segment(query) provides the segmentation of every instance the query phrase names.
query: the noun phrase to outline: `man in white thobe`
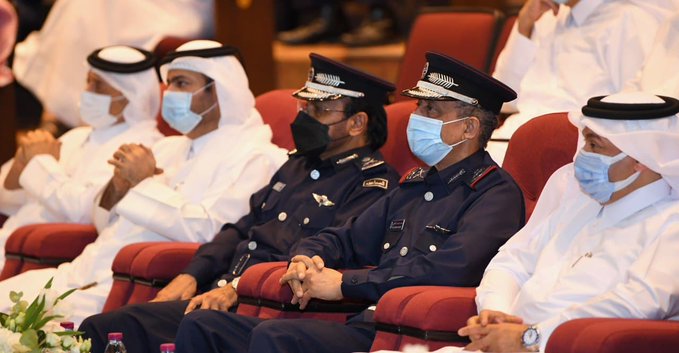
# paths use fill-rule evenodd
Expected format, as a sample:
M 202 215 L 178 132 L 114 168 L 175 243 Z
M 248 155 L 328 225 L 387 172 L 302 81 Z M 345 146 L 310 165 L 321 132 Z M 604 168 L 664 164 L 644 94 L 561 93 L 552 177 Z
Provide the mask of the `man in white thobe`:
M 95 50 L 88 58 L 89 69 L 86 87 L 80 98 L 80 116 L 89 126 L 72 129 L 57 140 L 45 131 L 31 131 L 20 142 L 16 157 L 3 165 L 0 171 L 0 212 L 10 216 L 0 231 L 0 249 L 14 230 L 27 224 L 62 222 L 87 224 L 92 222 L 94 198 L 113 174 L 113 167 L 105 161 L 124 143 L 140 143 L 150 146 L 163 136 L 156 130 L 156 118 L 160 105 L 160 88 L 154 68 L 154 58 L 151 53 L 126 46 L 114 46 Z M 4 254 L 0 259 L 0 268 L 4 263 Z
M 166 58 L 160 73 L 169 86 L 164 95 L 162 112 L 164 120 L 184 135 L 164 138 L 150 149 L 140 144 L 127 144 L 120 147 L 109 161 L 115 167 L 114 174 L 98 199 L 94 217 L 99 236 L 73 262 L 62 264 L 59 268 L 29 271 L 0 283 L 0 311 L 8 307 L 9 290 L 23 290 L 30 299 L 50 277 L 54 277 L 54 288 L 62 292 L 70 288 L 82 288 L 66 299 L 73 304 L 68 318 L 77 325 L 86 317 L 101 311 L 112 283 L 111 266 L 116 253 L 127 244 L 148 241 L 177 241 L 206 242 L 211 240 L 223 224 L 236 221 L 249 210 L 249 196 L 267 183 L 273 174 L 287 158 L 286 151 L 271 144 L 272 131 L 254 108 L 254 97 L 248 87 L 247 78 L 234 49 L 213 41 L 187 42 Z
M 675 10 L 670 0 L 528 0 L 522 8 L 507 43 L 498 59 L 493 76 L 518 92 L 518 99 L 503 107 L 503 112 L 511 114 L 500 128 L 495 131 L 487 148 L 494 160 L 499 164 L 503 162 L 508 140 L 519 127 L 534 117 L 547 113 L 576 110 L 590 97 L 620 92 L 627 83 L 634 80 L 644 64 L 661 23 Z
M 550 198 L 537 205 L 548 207 L 546 212 L 536 213 L 525 227 L 503 246 L 487 268 L 477 294 L 478 315 L 469 319 L 467 327 L 460 329 L 459 334 L 473 339 L 468 350 L 499 351 L 543 351 L 552 332 L 560 323 L 577 318 L 606 317 L 656 319 L 669 319 L 678 316 L 679 266 L 675 256 L 679 251 L 679 130 L 679 100 L 637 92 L 591 98 L 580 114 L 570 114 L 571 121 L 580 128 L 583 137 L 574 163 L 562 167 L 550 178 L 540 199 Z

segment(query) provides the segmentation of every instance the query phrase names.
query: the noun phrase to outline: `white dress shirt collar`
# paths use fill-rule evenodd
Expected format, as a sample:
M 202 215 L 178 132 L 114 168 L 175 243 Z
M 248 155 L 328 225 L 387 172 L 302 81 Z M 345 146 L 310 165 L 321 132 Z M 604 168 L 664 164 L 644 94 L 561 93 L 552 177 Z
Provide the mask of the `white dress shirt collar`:
M 96 129 L 93 129 L 87 139 L 87 140 L 99 143 L 103 143 L 114 137 L 119 135 L 130 127 L 130 125 L 123 121 L 123 122 L 109 126 Z
M 191 146 L 189 150 L 188 159 L 191 159 L 200 153 L 208 143 L 216 134 L 219 129 L 214 130 L 209 132 L 195 139 L 191 139 Z

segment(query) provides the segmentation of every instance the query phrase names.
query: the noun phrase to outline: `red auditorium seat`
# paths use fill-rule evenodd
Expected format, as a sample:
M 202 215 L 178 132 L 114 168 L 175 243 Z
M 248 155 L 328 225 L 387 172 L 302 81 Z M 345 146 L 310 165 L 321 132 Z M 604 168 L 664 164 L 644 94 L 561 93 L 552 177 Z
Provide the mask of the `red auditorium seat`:
M 475 293 L 475 288 L 463 288 L 431 286 L 400 287 L 389 291 L 380 299 L 374 316 L 377 332 L 370 351 L 383 350 L 402 350 L 406 344 L 426 344 L 431 351 L 446 346 L 464 346 L 469 341 L 457 335 L 457 330 L 466 325 L 466 320 L 476 314 L 476 306 L 474 301 Z
M 505 18 L 499 31 L 498 31 L 496 40 L 494 44 L 493 54 L 491 60 L 489 67 L 488 73 L 493 73 L 495 68 L 498 57 L 501 52 L 504 48 L 506 44 L 512 29 L 516 21 L 518 14 L 514 13 L 509 15 Z
M 411 30 L 409 38 L 406 44 L 406 50 L 402 61 L 396 86 L 397 92 L 396 100 L 404 100 L 408 98 L 398 95 L 402 90 L 413 86 L 420 78 L 425 62 L 424 54 L 428 51 L 439 52 L 456 58 L 482 71 L 487 71 L 499 22 L 503 16 L 499 11 L 486 9 L 446 8 L 433 8 L 423 10 L 416 18 Z
M 272 142 L 281 147 L 290 150 L 294 149 L 295 147 L 290 128 L 290 125 L 295 118 L 297 113 L 297 105 L 296 100 L 291 94 L 295 91 L 291 89 L 280 89 L 267 92 L 257 96 L 255 106 L 262 116 L 264 122 L 270 126 L 273 132 Z
M 531 120 L 517 130 L 510 140 L 507 152 L 502 166 L 516 181 L 523 193 L 526 209 L 526 219 L 530 218 L 542 190 L 552 173 L 564 165 L 572 162 L 576 150 L 578 131 L 568 120 L 567 113 L 554 113 L 541 116 Z
M 299 310 L 298 305 L 291 305 L 292 293 L 288 286 L 279 284 L 279 280 L 286 271 L 288 263 L 282 262 L 259 263 L 247 269 L 238 284 L 239 306 L 237 312 L 240 314 L 264 319 L 283 318 L 289 319 L 294 318 L 317 319 L 340 322 L 345 322 L 348 317 L 367 308 L 372 303 L 347 299 L 340 301 L 325 301 L 312 299 L 305 310 Z
M 196 243 L 162 242 L 147 242 L 127 245 L 117 255 L 112 266 L 113 276 L 113 283 L 102 312 L 108 312 L 126 304 L 146 302 L 154 298 L 158 291 L 162 288 L 182 270 L 187 266 L 200 244 Z
M 388 119 L 388 137 L 386 143 L 380 150 L 386 162 L 390 164 L 401 175 L 405 174 L 411 168 L 422 164 L 412 153 L 408 146 L 406 131 L 410 114 L 416 109 L 416 104 L 414 100 L 399 102 L 386 106 L 386 110 Z
M 8 239 L 5 245 L 6 263 L 0 275 L 0 280 L 6 279 L 22 272 L 30 270 L 57 266 L 62 263 L 70 261 L 81 253 L 85 246 L 95 240 L 97 236 L 96 230 L 92 225 L 72 224 L 60 224 L 38 224 L 25 226 L 17 229 Z
M 595 318 L 588 318 L 569 321 L 559 326 L 552 335 L 546 346 L 546 353 L 645 353 L 676 352 L 679 346 L 679 321 L 664 321 L 629 319 Z

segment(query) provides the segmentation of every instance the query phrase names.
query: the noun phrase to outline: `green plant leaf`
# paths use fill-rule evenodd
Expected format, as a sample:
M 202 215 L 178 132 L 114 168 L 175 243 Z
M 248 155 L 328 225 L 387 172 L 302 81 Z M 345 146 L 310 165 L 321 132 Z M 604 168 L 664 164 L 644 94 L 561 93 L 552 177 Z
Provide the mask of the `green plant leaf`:
M 21 334 L 20 343 L 28 348 L 33 350 L 37 348 L 39 348 L 39 344 L 38 335 L 36 331 L 31 329 L 25 331 Z
M 64 299 L 77 290 L 77 288 L 73 288 L 62 294 L 56 299 L 54 304 L 58 303 L 59 301 Z
M 75 337 L 84 335 L 85 332 L 83 331 L 61 331 L 57 332 L 54 332 L 52 333 L 58 336 L 66 336 L 71 335 Z
M 23 295 L 23 292 L 20 292 L 10 291 L 9 298 L 10 296 L 10 301 L 13 303 L 18 303 Z
M 46 289 L 50 289 L 52 286 L 53 278 L 54 277 L 50 278 L 48 282 L 45 284 L 44 288 Z

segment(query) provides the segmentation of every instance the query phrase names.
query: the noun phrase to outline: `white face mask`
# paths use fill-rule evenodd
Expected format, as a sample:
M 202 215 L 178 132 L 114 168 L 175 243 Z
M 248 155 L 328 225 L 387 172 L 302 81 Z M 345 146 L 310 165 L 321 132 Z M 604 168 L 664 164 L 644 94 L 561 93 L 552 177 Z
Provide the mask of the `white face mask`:
M 112 97 L 108 95 L 84 91 L 81 95 L 79 106 L 81 118 L 88 125 L 96 129 L 114 125 L 118 120 L 122 113 L 117 116 L 110 115 L 110 107 L 112 102 L 121 100 L 126 98 L 123 96 Z

